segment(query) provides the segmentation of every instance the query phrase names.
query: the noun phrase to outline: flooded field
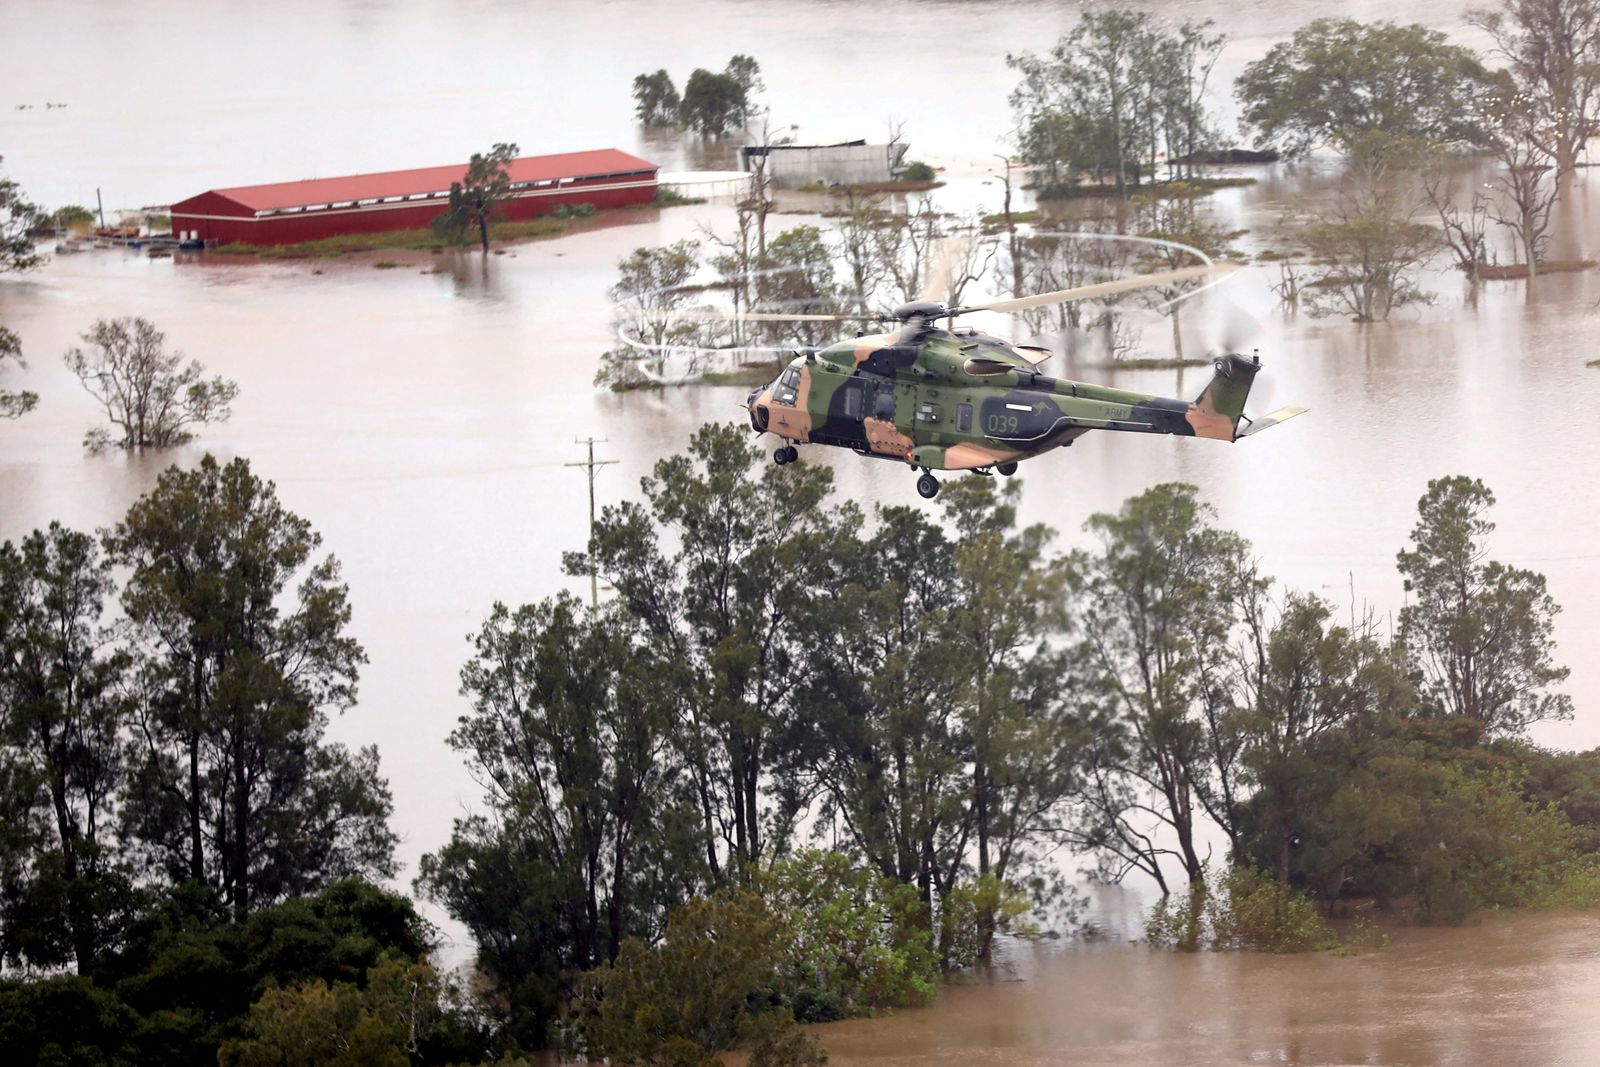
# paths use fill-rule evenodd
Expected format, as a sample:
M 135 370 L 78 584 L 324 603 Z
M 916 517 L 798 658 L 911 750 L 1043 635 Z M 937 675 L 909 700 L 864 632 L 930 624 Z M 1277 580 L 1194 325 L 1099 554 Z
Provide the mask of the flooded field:
M 615 397 L 590 386 L 600 352 L 612 346 L 606 290 L 626 253 L 731 224 L 726 203 L 612 215 L 560 239 L 516 246 L 503 257 L 405 255 L 405 269 L 373 270 L 373 256 L 323 262 L 153 261 L 119 251 L 58 257 L 33 275 L 0 280 L 0 320 L 20 336 L 32 368 L 6 379 L 41 394 L 36 412 L 0 426 L 0 538 L 15 538 L 55 518 L 84 529 L 113 523 L 168 462 L 245 455 L 344 562 L 358 635 L 369 655 L 358 706 L 333 724 L 335 739 L 378 744 L 394 791 L 404 881 L 479 793 L 443 739 L 465 707 L 455 680 L 467 643 L 495 600 L 522 602 L 580 586 L 561 576 L 558 556 L 586 538 L 587 498 L 576 438 L 602 437 L 601 503 L 636 494 L 639 477 L 707 420 L 738 419 L 739 390 L 696 388 Z M 369 4 L 284 4 L 233 15 L 204 4 L 4 6 L 0 30 L 15 56 L 0 73 L 0 149 L 6 173 L 45 202 L 162 203 L 212 185 L 433 163 L 514 138 L 529 152 L 615 144 L 676 168 L 724 158 L 727 149 L 641 133 L 631 123 L 628 83 L 641 69 L 719 66 L 736 50 L 759 58 L 776 113 L 818 137 L 879 136 L 890 116 L 906 121 L 914 153 L 951 168 L 949 197 L 998 210 L 1000 193 L 981 174 L 1008 127 L 1006 51 L 1045 45 L 1069 23 L 1077 4 L 691 2 L 668 18 L 643 3 L 419 6 L 399 15 Z M 1258 345 L 1277 403 L 1305 403 L 1312 414 L 1245 445 L 1096 434 L 1024 468 L 1023 519 L 1052 523 L 1070 545 L 1088 516 L 1165 479 L 1197 482 L 1282 581 L 1388 614 L 1404 602 L 1393 564 L 1428 478 L 1457 472 L 1481 477 L 1498 494 L 1496 556 L 1543 571 L 1564 611 L 1555 628 L 1578 719 L 1536 731 L 1538 741 L 1577 749 L 1600 745 L 1600 438 L 1593 414 L 1600 399 L 1600 273 L 1488 285 L 1471 307 L 1457 277 L 1434 274 L 1437 303 L 1373 328 L 1286 314 L 1267 288 L 1276 275 L 1256 267 L 1229 281 L 1224 297 L 1262 321 Z M 1010 981 L 950 989 L 935 1009 L 826 1028 L 835 1063 L 986 1062 L 1583 1063 L 1600 1061 L 1600 920 L 1540 914 L 1463 930 L 1403 930 L 1390 951 L 1351 959 L 1157 955 L 1116 942 L 1029 954 Z M 96 413 L 59 358 L 97 316 L 149 316 L 177 347 L 240 384 L 234 417 L 190 448 L 148 457 L 86 456 L 77 443 Z M 1203 3 L 1152 5 L 1176 17 L 1215 17 L 1236 38 L 1218 69 L 1218 84 L 1318 10 L 1312 5 Z M 1282 168 L 1213 200 L 1261 248 L 1296 193 L 1325 179 L 1315 168 Z M 918 501 L 906 470 L 812 450 L 804 459 L 833 465 L 840 492 L 858 500 Z M 1600 249 L 1600 177 L 1579 175 L 1561 240 L 1584 254 Z M 1169 372 L 1104 373 L 1057 362 L 1052 369 L 1150 391 L 1198 391 Z M 58 28 L 83 18 L 105 25 L 87 54 L 62 62 Z M 168 49 L 182 60 L 172 77 L 133 79 L 131 57 Z M 1418 16 L 1454 28 L 1465 5 L 1449 2 Z M 1198 306 L 1188 327 L 1203 339 L 1213 320 Z M 1375 18 L 1385 6 L 1358 2 L 1340 11 Z M 714 41 L 691 36 L 712 20 L 724 29 Z M 65 101 L 68 109 L 15 111 L 13 106 Z M 1137 929 L 1136 896 L 1118 925 Z

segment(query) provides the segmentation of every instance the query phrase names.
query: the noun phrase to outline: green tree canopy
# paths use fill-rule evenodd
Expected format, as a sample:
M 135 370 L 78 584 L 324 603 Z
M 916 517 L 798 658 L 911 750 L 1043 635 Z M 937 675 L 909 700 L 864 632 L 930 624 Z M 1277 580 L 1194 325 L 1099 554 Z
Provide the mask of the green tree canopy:
M 681 123 L 706 136 L 719 136 L 742 125 L 749 118 L 750 100 L 746 87 L 735 74 L 713 72 L 698 67 L 690 74 L 683 91 L 680 111 Z
M 1394 138 L 1441 144 L 1474 144 L 1483 138 L 1476 121 L 1479 99 L 1487 87 L 1487 73 L 1472 50 L 1450 44 L 1443 33 L 1418 24 L 1398 25 L 1390 21 L 1364 23 L 1348 18 L 1320 18 L 1299 28 L 1290 40 L 1273 46 L 1263 58 L 1248 65 L 1235 86 L 1247 122 L 1258 130 L 1258 144 L 1280 146 L 1286 155 L 1297 156 L 1327 143 L 1346 151 L 1365 133 L 1380 132 Z
M 1399 552 L 1399 569 L 1413 600 L 1400 613 L 1400 638 L 1411 664 L 1423 680 L 1424 699 L 1437 714 L 1457 716 L 1477 722 L 1489 733 L 1517 734 L 1535 722 L 1571 718 L 1571 698 L 1551 691 L 1568 677 L 1568 669 L 1557 664 L 1552 656 L 1554 620 L 1560 608 L 1548 593 L 1543 575 L 1488 559 L 1485 542 L 1495 525 L 1485 516 L 1496 498 L 1480 480 L 1455 476 L 1431 480 L 1418 506 L 1419 519 L 1411 534 L 1412 548 Z
M 132 903 L 131 873 L 122 861 L 115 836 L 116 799 L 124 786 L 129 655 L 113 648 L 100 619 L 111 588 L 110 568 L 93 537 L 52 524 L 46 532 L 35 531 L 18 545 L 0 544 L 0 781 L 4 781 L 5 831 L 0 834 L 0 949 L 9 963 L 48 967 L 74 962 L 80 974 L 93 975 L 102 954 L 117 941 L 119 918 Z
M 1146 13 L 1122 8 L 1089 12 L 1043 56 L 1027 53 L 1008 56 L 1008 64 L 1022 76 L 1010 99 L 1018 121 L 1019 153 L 1026 162 L 1045 168 L 1047 188 L 1058 189 L 1089 175 L 1097 182 L 1111 181 L 1120 196 L 1155 170 L 1158 158 L 1166 155 L 1170 172 L 1181 174 L 1192 167 L 1195 155 L 1210 145 L 1214 124 L 1204 103 L 1205 85 L 1226 38 L 1213 33 L 1209 20 L 1169 29 Z
M 811 1067 L 827 1060 L 813 1037 L 798 1030 L 790 1007 L 781 1001 L 778 962 L 784 952 L 783 924 L 757 895 L 746 891 L 728 891 L 690 902 L 673 913 L 661 943 L 651 948 L 636 940 L 625 941 L 616 961 L 587 975 L 580 1031 L 586 1055 L 626 1067 L 709 1067 L 720 1062 L 719 1053 L 748 1047 L 750 1067 Z
M 649 126 L 665 126 L 676 124 L 681 102 L 678 92 L 669 73 L 663 68 L 653 73 L 636 75 L 633 84 L 633 94 L 635 101 L 635 113 L 640 123 Z
M 449 739 L 484 786 L 490 815 L 459 820 L 449 845 L 424 859 L 418 885 L 472 930 L 482 969 L 511 991 L 507 1021 L 524 1045 L 544 1041 L 566 977 L 614 959 L 625 936 L 653 940 L 664 924 L 666 907 L 704 886 L 704 860 L 688 778 L 669 740 L 677 712 L 671 690 L 660 683 L 672 672 L 619 614 L 589 615 L 570 595 L 512 610 L 498 604 L 475 640 L 475 656 L 462 671 L 462 688 L 474 706 Z
M 511 194 L 508 164 L 518 156 L 519 146 L 514 143 L 496 143 L 488 153 L 474 153 L 461 180 L 451 183 L 448 207 L 433 223 L 435 230 L 458 241 L 465 240 L 466 235 L 476 228 L 484 255 L 489 252 L 489 226 L 499 213 L 503 203 Z
M 345 709 L 354 702 L 357 670 L 366 655 L 348 632 L 350 611 L 336 558 L 313 559 L 322 541 L 307 522 L 281 506 L 274 485 L 255 476 L 242 458 L 223 466 L 208 454 L 194 471 L 169 468 L 105 538 L 111 560 L 130 569 L 121 604 L 134 631 L 143 698 L 134 731 L 132 783 L 124 812 L 125 831 L 142 843 L 145 862 L 175 883 L 189 879 L 221 889 L 241 920 L 254 908 L 318 888 L 343 875 L 392 873 L 393 835 L 385 824 L 391 805 L 374 747 L 354 751 L 323 741 L 328 709 Z

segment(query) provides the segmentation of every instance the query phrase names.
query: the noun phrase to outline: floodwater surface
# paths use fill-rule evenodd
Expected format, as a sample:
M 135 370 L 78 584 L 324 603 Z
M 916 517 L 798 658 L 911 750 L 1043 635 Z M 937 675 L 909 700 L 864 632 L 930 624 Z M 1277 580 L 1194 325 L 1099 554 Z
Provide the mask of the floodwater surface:
M 560 239 L 513 246 L 505 256 L 389 254 L 307 262 L 240 262 L 213 255 L 155 262 L 121 250 L 57 257 L 34 274 L 0 280 L 0 321 L 19 334 L 31 366 L 5 378 L 42 396 L 32 415 L 0 425 L 0 538 L 16 538 L 54 518 L 83 529 L 113 524 L 167 463 L 245 455 L 342 560 L 367 665 L 357 706 L 332 725 L 336 740 L 378 745 L 393 791 L 404 883 L 479 794 L 445 737 L 466 708 L 455 676 L 492 604 L 588 590 L 560 573 L 559 554 L 585 542 L 588 502 L 577 437 L 599 437 L 601 504 L 638 495 L 638 479 L 707 420 L 739 419 L 740 390 L 692 388 L 618 396 L 591 387 L 600 352 L 614 346 L 606 291 L 624 254 L 731 225 L 729 204 L 607 214 Z M 69 4 L 0 6 L 0 149 L 5 173 L 50 207 L 108 190 L 108 207 L 173 201 L 209 186 L 438 163 L 510 138 L 532 152 L 617 144 L 676 168 L 725 161 L 728 149 L 633 128 L 627 84 L 642 69 L 719 66 L 736 50 L 760 59 L 778 119 L 820 139 L 878 135 L 890 116 L 904 121 L 914 154 L 951 168 L 947 201 L 1000 208 L 985 171 L 1008 130 L 1006 52 L 1047 46 L 1079 10 L 1076 3 L 796 3 L 719 1 L 510 4 L 440 4 Z M 1160 481 L 1192 481 L 1280 580 L 1385 619 L 1405 602 L 1394 564 L 1429 478 L 1458 473 L 1480 476 L 1498 495 L 1493 555 L 1543 572 L 1563 610 L 1554 632 L 1578 718 L 1536 729 L 1538 741 L 1577 749 L 1600 745 L 1600 431 L 1599 274 L 1487 285 L 1474 301 L 1454 274 L 1431 272 L 1437 302 L 1373 327 L 1288 313 L 1268 291 L 1276 272 L 1256 266 L 1184 314 L 1191 345 L 1204 350 L 1231 304 L 1256 317 L 1264 372 L 1252 410 L 1300 402 L 1312 413 L 1240 445 L 1099 433 L 1023 467 L 1022 518 L 1057 527 L 1063 547 L 1083 542 L 1083 520 Z M 1401 930 L 1391 950 L 1355 957 L 1176 956 L 1102 943 L 1017 957 L 1018 978 L 948 990 L 935 1009 L 823 1028 L 834 1062 L 1600 1063 L 1600 925 L 1592 918 L 1538 914 L 1461 930 Z M 77 443 L 97 414 L 60 359 L 96 317 L 144 314 L 168 332 L 169 343 L 241 385 L 233 417 L 189 447 L 143 457 L 85 456 Z M 1219 86 L 1321 6 L 1202 1 L 1152 5 L 1172 17 L 1214 17 L 1237 38 L 1219 66 Z M 1218 217 L 1249 230 L 1246 249 L 1273 247 L 1285 208 L 1328 175 L 1305 166 L 1261 171 L 1261 183 L 1212 197 Z M 906 469 L 808 448 L 849 499 L 920 505 Z M 1580 174 L 1558 238 L 1574 257 L 1600 249 L 1600 178 Z M 1050 369 L 1132 388 L 1194 395 L 1203 373 L 1101 371 L 1056 360 Z M 1454 0 L 1410 14 L 1467 38 Z M 1340 10 L 1360 18 L 1397 13 L 1366 0 Z M 1146 334 L 1155 355 L 1166 327 L 1155 319 Z M 1136 902 L 1118 928 L 1137 930 Z
M 1554 913 L 1496 916 L 1468 929 L 1399 929 L 1390 948 L 1347 956 L 1276 956 L 1262 953 L 1180 954 L 1100 942 L 1061 950 L 1023 950 L 1014 962 L 1016 980 L 945 989 L 934 1008 L 818 1027 L 833 1067 L 897 1067 L 918 1064 L 963 1065 L 1255 1064 L 1516 1065 L 1590 1065 L 1600 1060 L 1600 917 Z

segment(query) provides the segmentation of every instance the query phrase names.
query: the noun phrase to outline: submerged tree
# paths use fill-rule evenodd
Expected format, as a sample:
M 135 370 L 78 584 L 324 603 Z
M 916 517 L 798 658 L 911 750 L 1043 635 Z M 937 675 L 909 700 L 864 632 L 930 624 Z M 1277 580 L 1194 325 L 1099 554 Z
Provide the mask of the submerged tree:
M 616 589 L 620 603 L 640 622 L 660 662 L 670 668 L 678 701 L 673 738 L 692 780 L 699 825 L 697 839 L 713 879 L 746 878 L 771 846 L 761 798 L 780 723 L 805 668 L 809 651 L 790 622 L 806 591 L 834 581 L 843 555 L 834 542 L 860 520 L 855 508 L 824 508 L 831 481 L 827 468 L 802 464 L 770 465 L 758 476 L 764 457 L 736 426 L 708 424 L 694 435 L 687 454 L 662 459 L 642 484 L 646 501 L 606 509 L 595 527 L 588 555 L 568 554 L 564 565 L 572 575 L 596 572 Z
M 1344 314 L 1358 322 L 1386 321 L 1396 308 L 1409 304 L 1430 302 L 1432 297 L 1416 284 L 1413 273 L 1437 252 L 1442 242 L 1438 229 L 1415 219 L 1420 204 L 1403 161 L 1409 155 L 1410 147 L 1375 132 L 1357 141 L 1334 201 L 1315 210 L 1301 237 L 1314 262 L 1320 263 L 1319 274 L 1305 292 L 1314 314 Z
M 1474 104 L 1487 86 L 1486 72 L 1472 50 L 1449 43 L 1444 33 L 1417 24 L 1365 23 L 1346 18 L 1322 18 L 1300 27 L 1289 41 L 1276 44 L 1263 58 L 1248 65 L 1236 83 L 1245 121 L 1257 128 L 1260 143 L 1279 145 L 1287 155 L 1298 156 L 1326 143 L 1348 152 L 1365 136 L 1377 132 L 1395 138 L 1438 144 L 1468 145 L 1482 140 Z
M 15 418 L 27 413 L 37 405 L 38 397 L 36 393 L 25 390 L 15 392 L 0 389 L 0 418 Z M 3 371 L 5 361 L 10 360 L 20 367 L 25 367 L 20 340 L 16 334 L 4 326 L 0 326 L 0 371 Z
M 618 280 L 608 292 L 615 308 L 613 327 L 622 347 L 603 353 L 594 381 L 596 385 L 608 384 L 614 389 L 634 388 L 662 375 L 667 358 L 675 348 L 695 349 L 699 345 L 702 331 L 697 321 L 675 314 L 691 302 L 690 283 L 700 264 L 698 243 L 690 238 L 659 248 L 640 247 L 618 262 Z
M 665 126 L 675 124 L 681 104 L 679 95 L 669 73 L 663 68 L 653 73 L 636 75 L 633 84 L 636 115 L 640 123 L 649 126 Z
M 174 883 L 190 880 L 219 888 L 238 920 L 260 907 L 352 874 L 392 875 L 394 837 L 385 824 L 392 804 L 373 746 L 353 752 L 324 740 L 328 709 L 342 710 L 354 703 L 357 668 L 366 655 L 348 631 L 350 611 L 336 558 L 313 559 L 322 541 L 307 522 L 281 506 L 273 485 L 255 476 L 242 458 L 223 466 L 208 454 L 193 472 L 170 467 L 106 537 L 110 559 L 131 571 L 121 599 L 133 636 L 142 697 L 133 731 L 131 785 L 122 815 L 125 832 L 140 842 L 144 862 Z
M 113 445 L 126 449 L 175 446 L 193 440 L 193 426 L 226 420 L 231 414 L 229 405 L 238 395 L 238 385 L 220 376 L 206 379 L 202 365 L 195 359 L 183 365 L 181 353 L 165 353 L 165 334 L 144 318 L 99 319 L 82 337 L 90 349 L 72 348 L 65 354 L 64 361 L 122 436 L 114 442 L 108 430 L 98 427 L 87 432 L 83 443 L 93 452 Z
M 718 73 L 698 68 L 690 74 L 684 88 L 680 108 L 680 118 L 684 125 L 704 135 L 718 136 L 743 125 L 748 118 L 751 106 L 747 90 L 738 77 L 730 73 Z
M 1216 652 L 1228 642 L 1237 620 L 1235 592 L 1259 582 L 1249 559 L 1249 546 L 1236 534 L 1210 526 L 1211 510 L 1192 485 L 1159 485 L 1126 502 L 1117 515 L 1095 514 L 1086 525 L 1100 539 L 1100 551 L 1074 553 L 1071 579 L 1081 598 L 1078 609 L 1093 625 L 1086 625 L 1077 650 L 1105 725 L 1096 731 L 1089 753 L 1092 784 L 1080 839 L 1112 859 L 1111 874 L 1132 868 L 1144 870 L 1165 890 L 1162 857 L 1177 858 L 1191 885 L 1204 879 L 1199 830 L 1206 808 L 1204 790 L 1213 765 L 1206 728 L 1225 696 Z
M 434 230 L 457 241 L 464 241 L 472 229 L 476 228 L 484 255 L 489 252 L 489 227 L 512 191 L 508 167 L 521 149 L 514 143 L 496 143 L 487 154 L 474 153 L 461 180 L 451 184 L 447 209 L 433 222 Z
M 1075 183 L 1086 173 L 1100 183 L 1109 180 L 1121 197 L 1153 171 L 1163 153 L 1175 169 L 1208 147 L 1211 121 L 1204 104 L 1204 86 L 1225 38 L 1211 32 L 1211 22 L 1186 22 L 1175 31 L 1166 30 L 1146 13 L 1114 9 L 1088 12 L 1043 58 L 1030 53 L 1008 56 L 1008 64 L 1023 75 L 1010 100 L 1018 120 L 1020 154 L 1026 162 L 1045 168 L 1052 189 Z
M 1512 89 L 1526 116 L 1528 136 L 1539 153 L 1552 161 L 1558 179 L 1571 174 L 1600 120 L 1600 3 L 1595 0 L 1501 0 L 1495 8 L 1470 12 L 1470 21 L 1494 38 L 1497 54 L 1506 61 Z

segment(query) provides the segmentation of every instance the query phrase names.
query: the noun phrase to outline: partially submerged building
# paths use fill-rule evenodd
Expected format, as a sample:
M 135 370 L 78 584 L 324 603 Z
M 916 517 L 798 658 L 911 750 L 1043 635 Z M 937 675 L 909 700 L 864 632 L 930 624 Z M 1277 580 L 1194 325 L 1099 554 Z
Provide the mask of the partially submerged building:
M 342 235 L 428 227 L 447 205 L 451 183 L 462 181 L 467 164 L 210 190 L 171 205 L 173 234 L 214 243 L 284 244 Z M 505 219 L 522 220 L 553 212 L 557 206 L 585 203 L 604 209 L 652 202 L 656 195 L 657 165 L 613 148 L 593 151 L 516 158 L 507 164 L 511 193 L 502 206 Z
M 828 145 L 796 145 L 744 146 L 740 148 L 741 167 L 746 171 L 753 171 L 764 159 L 766 176 L 777 186 L 791 188 L 809 184 L 840 185 L 883 183 L 892 181 L 899 170 L 908 147 L 905 143 L 868 144 L 864 139 Z

